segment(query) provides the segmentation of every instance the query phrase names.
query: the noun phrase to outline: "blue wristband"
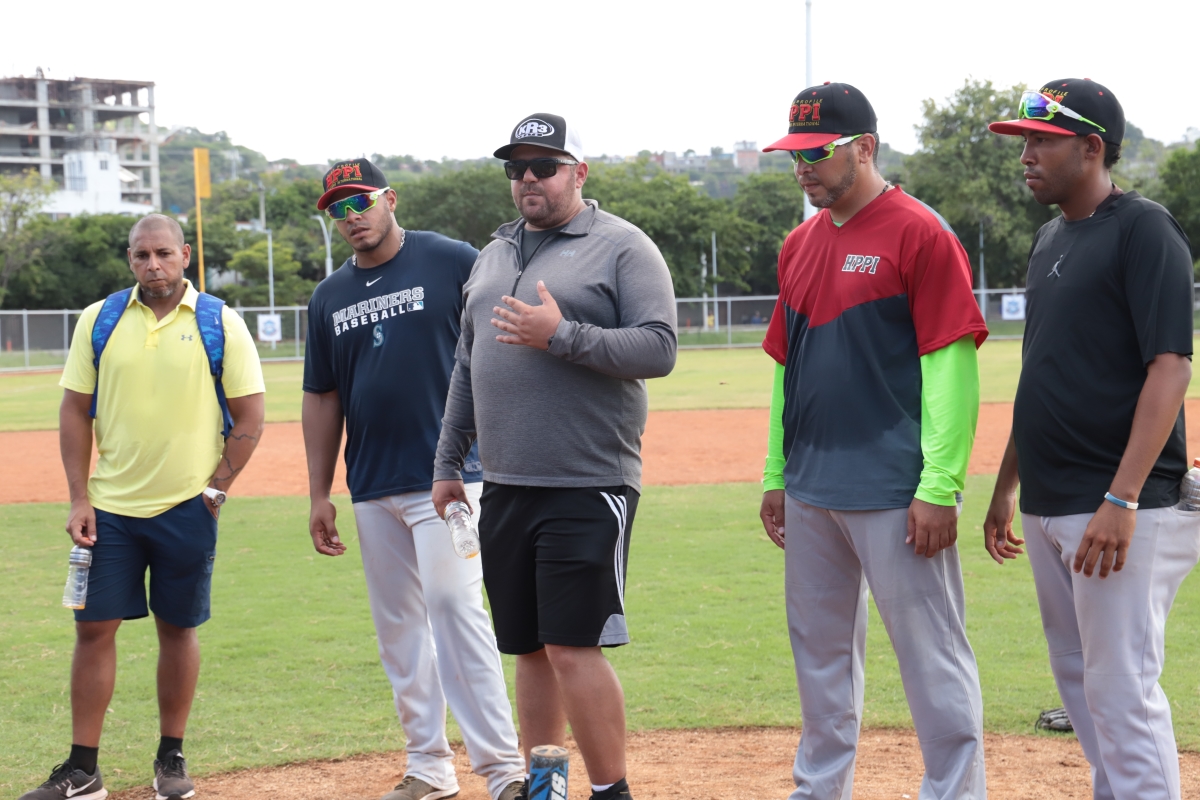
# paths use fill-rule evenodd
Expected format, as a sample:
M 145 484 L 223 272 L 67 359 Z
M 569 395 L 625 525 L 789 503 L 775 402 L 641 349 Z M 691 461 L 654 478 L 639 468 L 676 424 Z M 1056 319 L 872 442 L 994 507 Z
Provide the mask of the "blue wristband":
M 1106 492 L 1104 499 L 1120 507 L 1131 510 L 1137 510 L 1139 506 L 1138 502 L 1128 502 L 1116 497 L 1110 492 Z

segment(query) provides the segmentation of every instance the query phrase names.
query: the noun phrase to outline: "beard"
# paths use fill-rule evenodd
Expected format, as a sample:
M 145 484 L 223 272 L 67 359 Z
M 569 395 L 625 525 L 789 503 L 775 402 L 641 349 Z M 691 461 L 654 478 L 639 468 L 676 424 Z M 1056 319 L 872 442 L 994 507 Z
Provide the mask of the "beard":
M 386 237 L 388 231 L 380 231 L 372 229 L 367 237 L 355 244 L 354 249 L 358 252 L 369 252 L 379 247 Z
M 157 289 L 153 289 L 143 285 L 140 286 L 142 295 L 154 299 L 164 299 L 172 296 L 181 289 L 183 282 L 182 275 L 179 280 L 173 283 L 169 283 L 162 287 Z
M 569 193 L 557 198 L 549 195 L 541 191 L 529 190 L 522 187 L 518 209 L 526 222 L 543 229 L 555 227 L 567 213 L 572 206 L 572 197 Z M 544 202 L 539 206 L 531 209 L 526 207 L 523 202 L 525 198 L 532 195 L 540 196 Z
M 857 174 L 857 168 L 854 161 L 850 159 L 848 170 L 841 181 L 836 186 L 826 187 L 826 196 L 819 200 L 809 199 L 813 206 L 819 208 L 829 208 L 845 195 L 852 187 L 856 180 Z

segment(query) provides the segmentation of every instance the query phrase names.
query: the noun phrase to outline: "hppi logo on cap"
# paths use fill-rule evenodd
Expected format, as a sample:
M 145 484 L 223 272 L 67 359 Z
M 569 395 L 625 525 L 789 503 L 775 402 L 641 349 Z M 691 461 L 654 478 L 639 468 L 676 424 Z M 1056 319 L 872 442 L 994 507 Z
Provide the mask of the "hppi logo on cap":
M 554 126 L 540 119 L 532 118 L 523 122 L 519 125 L 514 133 L 514 138 L 519 140 L 529 137 L 543 137 L 552 136 L 555 132 Z
M 358 163 L 348 163 L 331 169 L 325 177 L 326 189 L 329 189 L 339 184 L 362 179 L 361 165 Z

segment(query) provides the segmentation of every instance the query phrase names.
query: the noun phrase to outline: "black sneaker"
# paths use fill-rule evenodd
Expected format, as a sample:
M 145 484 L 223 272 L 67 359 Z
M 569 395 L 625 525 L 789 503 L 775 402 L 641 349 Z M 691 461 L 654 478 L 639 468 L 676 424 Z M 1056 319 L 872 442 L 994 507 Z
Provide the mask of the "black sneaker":
M 615 784 L 599 793 L 594 792 L 591 796 L 591 800 L 632 800 L 632 798 L 627 781 L 623 778 Z
M 185 759 L 180 750 L 172 750 L 167 755 L 165 760 L 155 760 L 154 765 L 155 776 L 154 783 L 154 788 L 156 792 L 156 800 L 187 800 L 195 795 L 195 787 L 187 772 Z
M 101 774 L 98 766 L 92 775 L 76 768 L 68 761 L 55 766 L 48 780 L 39 787 L 20 796 L 19 800 L 103 800 L 109 795 L 103 785 Z

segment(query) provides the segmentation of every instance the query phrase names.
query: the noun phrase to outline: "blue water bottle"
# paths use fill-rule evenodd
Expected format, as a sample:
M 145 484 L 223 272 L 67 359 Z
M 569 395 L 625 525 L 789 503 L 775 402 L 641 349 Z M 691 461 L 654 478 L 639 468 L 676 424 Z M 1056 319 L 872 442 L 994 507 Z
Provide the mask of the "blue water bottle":
M 530 764 L 531 776 L 528 794 L 529 800 L 566 800 L 569 754 L 565 748 L 553 745 L 543 745 L 532 748 L 530 755 Z

